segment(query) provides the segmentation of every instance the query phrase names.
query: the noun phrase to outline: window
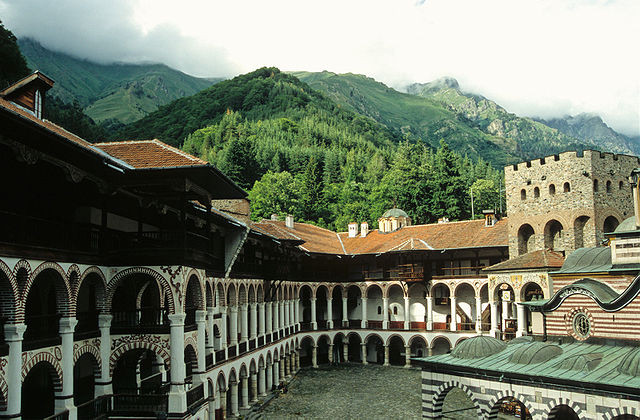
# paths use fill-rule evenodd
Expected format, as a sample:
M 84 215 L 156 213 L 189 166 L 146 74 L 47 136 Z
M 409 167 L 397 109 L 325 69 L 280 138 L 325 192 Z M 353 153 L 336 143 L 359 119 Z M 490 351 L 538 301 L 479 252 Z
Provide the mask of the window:
M 554 196 L 556 192 L 556 188 L 554 184 L 550 184 L 549 187 L 549 194 L 552 196 Z
M 393 313 L 394 315 L 398 315 L 398 308 L 396 307 L 393 308 Z
M 35 94 L 34 103 L 34 111 L 36 118 L 41 119 L 42 117 L 42 99 L 41 94 L 39 90 L 36 90 Z
M 621 181 L 619 183 L 619 190 L 622 190 L 624 187 L 624 183 L 625 182 Z
M 534 198 L 539 198 L 540 194 L 540 191 L 538 187 L 535 187 L 534 190 Z
M 521 191 L 521 200 L 525 200 L 526 198 L 526 191 L 527 190 L 523 189 Z
M 563 187 L 563 191 L 566 193 L 567 193 L 571 191 L 570 184 L 569 182 L 565 182 Z
M 599 180 L 595 179 L 593 181 L 593 188 L 594 192 L 598 192 L 599 188 L 598 181 Z
M 611 186 L 612 184 L 610 180 L 609 179 L 606 183 L 606 191 L 607 193 L 611 193 Z
M 377 312 L 379 316 L 382 312 L 382 309 L 379 305 L 377 308 Z
M 580 339 L 585 339 L 589 336 L 590 332 L 590 321 L 588 317 L 585 313 L 579 312 L 574 316 L 573 321 L 573 330 L 576 336 Z

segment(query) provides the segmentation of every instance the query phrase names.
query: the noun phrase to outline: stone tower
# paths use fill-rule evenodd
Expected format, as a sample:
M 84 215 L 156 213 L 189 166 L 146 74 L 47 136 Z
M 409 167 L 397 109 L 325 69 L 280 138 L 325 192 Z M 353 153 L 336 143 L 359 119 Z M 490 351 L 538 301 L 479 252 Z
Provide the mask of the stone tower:
M 567 255 L 577 248 L 598 246 L 604 239 L 604 233 L 613 231 L 621 221 L 633 214 L 633 205 L 628 178 L 634 168 L 639 166 L 640 158 L 588 150 L 581 153 L 567 152 L 505 167 L 505 180 L 509 233 L 509 254 L 511 258 L 536 250 L 547 248 L 562 251 Z

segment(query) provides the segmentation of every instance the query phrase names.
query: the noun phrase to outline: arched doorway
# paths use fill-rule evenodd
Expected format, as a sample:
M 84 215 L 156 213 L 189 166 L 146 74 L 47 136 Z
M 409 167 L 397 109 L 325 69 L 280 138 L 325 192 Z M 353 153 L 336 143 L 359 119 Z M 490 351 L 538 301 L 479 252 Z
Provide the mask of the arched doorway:
M 555 420 L 579 420 L 579 416 L 575 412 L 569 405 L 562 404 L 553 408 L 549 413 L 548 419 Z
M 424 338 L 419 336 L 415 336 L 410 341 L 410 349 L 412 357 L 424 357 L 428 356 L 427 344 Z
M 189 279 L 187 285 L 185 299 L 185 331 L 191 331 L 196 329 L 196 310 L 204 310 L 204 303 L 202 297 L 202 292 L 199 280 L 196 275 L 192 275 Z
M 593 224 L 588 222 L 591 220 L 589 216 L 581 216 L 576 218 L 574 222 L 574 248 L 578 249 L 586 246 L 585 236 L 586 232 L 591 237 L 595 237 L 595 232 L 592 232 Z M 591 232 L 587 231 L 591 230 Z
M 494 302 L 497 302 L 498 308 L 497 314 L 498 316 L 497 322 L 502 332 L 502 337 L 504 340 L 514 338 L 517 330 L 517 311 L 515 308 L 515 295 L 512 287 L 505 283 L 501 283 L 495 288 L 494 297 Z
M 326 329 L 327 327 L 328 304 L 327 300 L 329 296 L 327 286 L 322 285 L 317 288 L 316 293 L 316 318 L 318 329 Z
M 153 351 L 144 349 L 133 349 L 124 353 L 116 362 L 113 373 L 113 390 L 114 394 L 150 394 L 161 393 L 162 386 L 166 378 L 166 367 L 162 359 L 157 356 Z
M 350 333 L 347 338 L 348 338 L 348 361 L 358 363 L 362 362 L 361 353 L 361 340 L 360 336 L 356 333 Z
M 449 329 L 451 311 L 450 298 L 450 289 L 444 284 L 440 283 L 433 286 L 431 295 L 433 296 L 433 330 L 445 330 Z
M 306 336 L 308 337 L 304 337 L 300 343 L 300 348 L 299 352 L 300 362 L 301 367 L 308 367 L 312 366 L 312 355 L 314 343 L 312 337 Z
M 457 330 L 471 331 L 475 329 L 476 301 L 475 303 L 475 289 L 469 283 L 460 283 L 454 291 L 454 295 L 456 298 L 456 318 Z
M 347 288 L 347 312 L 349 323 L 349 328 L 360 328 L 362 319 L 362 312 L 361 289 L 354 285 L 352 285 Z
M 442 403 L 441 410 L 441 416 L 445 419 L 475 419 L 478 415 L 478 408 L 477 403 L 472 400 L 466 393 L 465 391 L 458 387 L 455 386 L 447 390 Z
M 565 250 L 563 234 L 563 226 L 559 221 L 555 220 L 551 220 L 545 225 L 544 232 L 544 244 L 546 249 L 557 251 L 563 251 Z
M 451 350 L 451 344 L 447 338 L 441 337 L 437 337 L 431 342 L 431 347 L 432 355 L 437 355 L 449 353 Z
M 343 290 L 341 286 L 335 286 L 332 291 L 332 302 L 331 300 L 332 308 L 332 319 L 334 328 L 342 328 L 343 311 L 342 298 L 343 294 Z
M 535 300 L 539 300 L 544 299 L 544 293 L 541 287 L 536 283 L 531 282 L 526 284 L 521 290 L 521 294 L 520 299 L 525 302 Z M 532 324 L 531 313 L 529 310 L 525 310 L 525 326 L 524 330 L 529 334 L 532 334 Z
M 426 309 L 425 305 L 426 299 L 426 289 L 424 285 L 425 284 L 417 283 L 410 286 L 408 291 L 409 299 L 409 306 L 410 310 L 409 317 L 409 328 L 411 329 L 426 330 Z
M 300 288 L 300 302 L 302 313 L 301 331 L 307 331 L 312 329 L 311 322 L 311 302 L 312 292 L 310 286 L 305 285 Z
M 168 325 L 168 320 L 164 311 L 161 305 L 161 300 L 162 292 L 154 278 L 148 275 L 141 273 L 136 273 L 125 277 L 119 284 L 114 293 L 112 301 L 112 316 L 113 314 L 112 326 L 117 331 L 130 332 L 133 327 L 138 329 L 151 328 L 155 326 Z
M 535 233 L 533 227 L 528 224 L 523 224 L 518 230 L 518 255 L 523 255 L 534 250 L 535 248 L 534 238 Z
M 389 364 L 397 366 L 405 366 L 405 346 L 404 342 L 401 337 L 397 336 L 391 336 L 388 343 L 389 349 Z
M 78 323 L 75 329 L 76 335 L 76 339 L 81 338 L 87 338 L 99 335 L 98 321 L 98 317 L 100 313 L 100 303 L 105 301 L 105 287 L 101 277 L 96 273 L 90 273 L 82 282 L 78 291 L 76 307 L 76 318 Z
M 532 417 L 529 411 L 524 404 L 520 401 L 512 397 L 505 397 L 496 402 L 496 403 L 492 409 L 489 418 L 496 418 L 501 414 L 518 418 L 522 420 L 532 420 Z
M 382 302 L 383 294 L 381 288 L 376 285 L 371 285 L 366 289 L 367 303 L 367 318 L 368 322 L 367 327 L 380 329 L 382 326 L 384 317 L 383 310 L 383 300 Z
M 614 232 L 617 227 L 618 227 L 619 223 L 618 219 L 617 218 L 613 216 L 609 216 L 604 220 L 603 227 L 603 232 L 606 233 Z
M 55 410 L 55 392 L 61 390 L 59 377 L 54 367 L 48 361 L 41 361 L 34 366 L 28 373 L 23 382 L 22 387 L 22 395 L 21 408 L 22 416 L 23 420 L 40 419 L 53 415 Z
M 380 364 L 381 366 L 384 362 L 384 347 L 382 339 L 376 335 L 371 335 L 367 340 L 366 344 L 367 351 L 366 355 L 368 363 Z
M 334 336 L 333 341 L 333 356 L 332 361 L 333 359 L 334 364 L 339 364 L 337 363 L 345 362 L 344 357 L 344 348 L 345 350 L 344 335 L 341 333 L 339 333 Z
M 317 341 L 317 361 L 318 365 L 325 364 L 329 364 L 329 348 L 330 340 L 328 336 L 324 335 L 319 337 Z
M 41 347 L 61 344 L 59 333 L 59 321 L 62 315 L 66 310 L 68 303 L 68 295 L 66 286 L 59 272 L 53 269 L 46 269 L 37 275 L 29 290 L 25 308 L 25 323 L 27 328 L 24 334 L 23 350 L 30 350 Z
M 197 369 L 197 356 L 195 350 L 192 345 L 188 344 L 190 345 L 185 346 L 184 351 L 185 375 L 185 383 L 193 383 L 193 374 Z
M 74 380 L 73 384 L 74 400 L 74 405 L 77 406 L 93 399 L 96 393 L 94 392 L 96 372 L 99 376 L 99 365 L 93 354 L 89 353 L 85 353 L 79 357 L 74 366 Z

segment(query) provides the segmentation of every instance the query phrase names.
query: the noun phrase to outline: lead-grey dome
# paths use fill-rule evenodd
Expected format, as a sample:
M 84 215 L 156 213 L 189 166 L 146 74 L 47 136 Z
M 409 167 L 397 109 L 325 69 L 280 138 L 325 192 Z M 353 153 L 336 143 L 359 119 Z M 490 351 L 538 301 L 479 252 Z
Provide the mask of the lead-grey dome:
M 504 342 L 495 338 L 487 336 L 477 336 L 465 340 L 455 346 L 451 354 L 454 357 L 461 359 L 475 359 L 490 356 L 498 353 L 504 350 L 508 346 Z
M 621 373 L 626 374 L 632 376 L 640 376 L 640 348 L 637 348 L 630 351 L 624 356 L 617 369 Z
M 633 216 L 626 219 L 621 223 L 618 226 L 615 230 L 614 233 L 626 232 L 630 232 L 638 230 L 636 225 L 635 216 Z
M 515 350 L 509 359 L 510 362 L 520 364 L 534 364 L 548 361 L 560 355 L 563 351 L 561 347 L 557 345 L 543 342 L 535 342 L 528 345 L 524 345 Z
M 384 213 L 382 217 L 384 218 L 389 217 L 408 217 L 407 213 L 400 209 L 396 208 L 393 208 L 388 210 Z

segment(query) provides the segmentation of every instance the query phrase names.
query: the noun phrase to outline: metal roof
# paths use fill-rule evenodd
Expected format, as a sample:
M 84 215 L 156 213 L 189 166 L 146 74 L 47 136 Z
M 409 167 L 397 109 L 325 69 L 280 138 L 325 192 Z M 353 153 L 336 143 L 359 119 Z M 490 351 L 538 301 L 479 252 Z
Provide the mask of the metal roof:
M 560 270 L 550 274 L 581 273 L 587 273 L 602 272 L 610 270 L 612 267 L 611 256 L 611 251 L 609 247 L 595 247 L 591 248 L 580 248 L 571 253 L 566 259 Z

